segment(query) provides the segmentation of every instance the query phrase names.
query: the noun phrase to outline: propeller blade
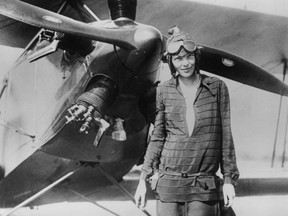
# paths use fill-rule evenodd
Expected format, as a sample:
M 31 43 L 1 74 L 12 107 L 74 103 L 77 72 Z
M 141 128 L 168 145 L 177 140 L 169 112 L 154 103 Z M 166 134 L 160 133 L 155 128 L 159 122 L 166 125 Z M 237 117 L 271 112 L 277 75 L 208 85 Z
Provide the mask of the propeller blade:
M 226 52 L 216 49 L 208 47 L 202 46 L 201 51 L 201 58 L 200 69 L 223 77 L 245 84 L 264 90 L 288 97 L 288 86 L 280 80 L 272 75 L 261 68 L 241 58 Z
M 134 40 L 134 33 L 136 29 L 134 28 L 118 29 L 120 28 L 107 28 L 100 26 L 94 26 L 90 24 L 84 23 L 50 11 L 19 1 L 11 0 L 0 0 L 0 14 L 27 24 L 29 24 L 37 27 L 49 29 L 55 31 L 76 35 L 88 38 L 99 41 L 113 44 L 124 48 L 131 49 L 135 49 L 136 47 Z

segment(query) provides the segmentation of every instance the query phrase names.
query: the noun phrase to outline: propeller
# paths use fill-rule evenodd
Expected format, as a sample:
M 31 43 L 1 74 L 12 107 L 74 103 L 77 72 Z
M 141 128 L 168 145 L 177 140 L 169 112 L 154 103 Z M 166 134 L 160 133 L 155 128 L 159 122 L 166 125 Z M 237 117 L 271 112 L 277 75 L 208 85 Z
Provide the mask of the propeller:
M 51 30 L 75 35 L 85 37 L 90 39 L 108 43 L 112 44 L 128 49 L 135 49 L 137 46 L 134 40 L 134 34 L 137 28 L 127 28 L 123 29 L 117 28 L 108 28 L 100 26 L 97 26 L 81 22 L 53 12 L 34 6 L 24 2 L 12 0 L 0 0 L 0 14 L 27 24 L 42 28 L 46 28 Z
M 239 57 L 223 51 L 205 46 L 201 46 L 201 54 L 200 69 L 232 80 L 258 88 L 264 90 L 284 96 L 288 96 L 288 86 L 280 80 L 272 75 L 261 68 Z

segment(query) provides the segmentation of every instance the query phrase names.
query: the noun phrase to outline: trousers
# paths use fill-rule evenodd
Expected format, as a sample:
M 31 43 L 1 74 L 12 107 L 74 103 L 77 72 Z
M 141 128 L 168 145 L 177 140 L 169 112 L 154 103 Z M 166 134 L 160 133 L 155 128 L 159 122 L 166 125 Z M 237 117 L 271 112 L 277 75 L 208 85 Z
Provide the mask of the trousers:
M 156 203 L 157 216 L 227 216 L 235 216 L 235 214 L 232 208 L 228 208 L 223 211 L 222 210 L 220 206 L 223 204 L 218 201 L 200 201 L 182 202 L 178 202 L 168 203 L 162 202 L 158 199 Z

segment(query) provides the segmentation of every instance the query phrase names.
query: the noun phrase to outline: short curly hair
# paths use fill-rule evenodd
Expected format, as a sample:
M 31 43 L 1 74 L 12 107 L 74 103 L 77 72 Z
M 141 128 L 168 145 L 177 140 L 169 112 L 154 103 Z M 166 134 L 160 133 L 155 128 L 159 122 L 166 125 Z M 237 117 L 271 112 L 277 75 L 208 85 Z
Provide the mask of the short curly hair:
M 167 39 L 166 44 L 166 48 L 171 43 L 179 41 L 194 41 L 192 37 L 187 33 L 180 31 L 180 29 L 176 26 L 171 28 L 170 28 L 168 32 L 171 36 Z M 193 51 L 193 53 L 195 57 L 195 69 L 198 74 L 200 70 L 199 66 L 200 64 L 200 58 L 201 54 L 199 46 L 197 44 L 195 51 Z M 172 62 L 172 55 L 167 52 L 165 54 L 165 59 L 169 66 L 171 73 L 171 74 L 174 78 L 176 75 L 176 71 Z

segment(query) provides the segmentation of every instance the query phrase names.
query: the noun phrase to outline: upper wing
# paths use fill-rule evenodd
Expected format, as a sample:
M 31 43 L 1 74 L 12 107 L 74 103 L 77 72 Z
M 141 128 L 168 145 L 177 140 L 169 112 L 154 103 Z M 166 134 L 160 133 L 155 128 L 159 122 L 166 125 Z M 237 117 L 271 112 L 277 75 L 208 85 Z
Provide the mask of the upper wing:
M 20 22 L 2 15 L 0 15 L 0 44 L 8 46 L 24 48 L 34 36 L 38 32 L 39 28 Z M 90 22 L 94 21 L 85 11 L 77 9 L 77 4 L 81 2 L 77 0 L 68 0 L 66 6 L 64 6 L 66 1 L 60 0 L 26 0 L 22 1 L 57 13 L 63 6 L 61 13 L 62 14 L 73 19 L 85 22 Z M 86 4 L 90 7 L 93 6 L 93 9 L 101 14 L 101 17 L 107 17 L 108 13 L 106 3 L 104 0 L 93 2 L 93 0 L 87 0 L 82 2 Z M 104 10 L 100 10 L 104 8 Z
M 142 23 L 152 25 L 159 29 L 162 33 L 166 33 L 170 27 L 177 24 L 183 30 L 190 33 L 199 44 L 223 50 L 242 57 L 268 70 L 272 73 L 282 72 L 282 68 L 279 70 L 271 70 L 288 57 L 288 18 L 263 14 L 236 9 L 226 8 L 213 5 L 202 4 L 184 0 L 158 0 L 154 1 L 148 0 L 142 0 L 138 2 L 136 20 Z M 36 28 L 0 15 L 0 44 L 11 46 L 24 47 L 34 35 L 38 28 Z M 101 20 L 110 17 L 106 0 L 82 0 Z M 25 0 L 25 2 L 56 12 L 61 6 L 64 0 Z M 81 18 L 81 13 L 71 6 L 69 4 L 62 14 L 77 20 L 88 21 Z M 68 0 L 71 2 L 76 0 Z
M 178 25 L 180 29 L 189 33 L 194 37 L 197 43 L 229 52 L 246 59 L 263 68 L 271 73 L 282 73 L 283 67 L 275 68 L 288 57 L 288 18 L 236 9 L 222 7 L 213 5 L 203 4 L 185 0 L 159 0 L 155 1 L 141 0 L 138 4 L 137 20 L 141 22 L 153 25 L 164 33 L 173 25 Z
M 202 51 L 205 63 L 201 69 L 256 87 L 284 95 L 288 95 L 287 86 L 265 73 L 266 70 L 271 74 L 279 74 L 283 73 L 283 68 L 282 63 L 287 60 L 288 48 L 288 40 L 287 36 L 288 18 L 257 13 L 243 10 L 220 7 L 219 6 L 196 3 L 192 1 L 182 0 L 177 1 L 171 0 L 159 0 L 155 1 L 147 0 L 138 1 L 137 21 L 154 26 L 163 32 L 167 32 L 170 27 L 176 24 L 183 30 L 191 34 L 197 43 L 205 45 Z M 0 43 L 11 46 L 25 47 L 27 43 L 33 36 L 38 29 L 0 15 Z M 109 13 L 106 0 L 83 0 L 84 3 L 101 18 L 109 18 Z M 91 21 L 84 16 L 85 11 L 80 11 L 74 5 L 80 1 L 74 0 L 69 0 L 69 5 L 64 9 L 62 14 L 77 20 L 82 20 L 86 22 Z M 29 3 L 42 7 L 55 12 L 61 7 L 63 1 L 57 0 L 30 0 Z M 219 59 L 217 63 L 223 61 L 222 57 L 229 60 L 229 58 L 242 67 L 229 68 L 214 64 L 212 60 Z M 233 56 L 225 55 L 228 53 L 233 53 Z M 213 48 L 219 49 L 224 51 L 214 50 Z M 249 62 L 256 64 L 252 66 Z M 258 64 L 261 68 L 254 66 Z M 248 59 L 248 62 L 242 59 Z M 274 88 L 279 85 L 279 88 Z
M 142 0 L 138 2 L 136 20 L 142 23 L 152 25 L 159 29 L 162 33 L 166 33 L 170 27 L 177 24 L 182 29 L 192 35 L 199 44 L 224 50 L 247 59 L 257 65 L 263 67 L 273 73 L 279 72 L 271 69 L 280 64 L 288 55 L 288 18 L 263 14 L 236 9 L 226 8 L 213 5 L 202 4 L 184 0 L 158 0 L 154 1 L 148 0 Z M 0 44 L 4 45 L 13 46 L 24 47 L 34 35 L 38 28 L 36 28 L 0 15 Z M 109 18 L 109 13 L 106 0 L 83 0 L 84 3 L 102 19 Z M 64 0 L 26 0 L 24 1 L 51 11 L 57 12 Z M 62 14 L 77 20 L 84 20 L 76 9 L 69 5 Z
M 278 79 L 286 68 L 284 63 L 288 58 L 288 18 L 279 16 L 224 7 L 208 4 L 198 3 L 193 1 L 181 0 L 176 1 L 170 0 L 158 0 L 156 1 L 138 1 L 138 10 L 137 19 L 145 23 L 152 24 L 161 31 L 165 32 L 174 25 L 178 25 L 179 28 L 192 35 L 197 43 L 203 45 L 202 54 L 202 61 L 201 69 L 242 83 L 272 92 L 284 95 L 288 94 L 287 86 Z M 226 60 L 233 60 L 235 65 L 232 67 L 228 67 L 221 63 Z M 273 74 L 279 77 L 272 76 L 269 74 Z M 149 16 L 146 14 L 149 10 Z
M 14 20 L 2 15 L 0 15 L 0 44 L 8 46 L 24 48 L 37 32 L 39 29 L 30 25 Z M 24 2 L 28 2 L 34 5 L 37 5 L 43 8 L 45 8 L 56 12 L 61 6 L 61 0 L 48 1 L 46 0 L 33 0 L 27 1 L 27 0 Z

